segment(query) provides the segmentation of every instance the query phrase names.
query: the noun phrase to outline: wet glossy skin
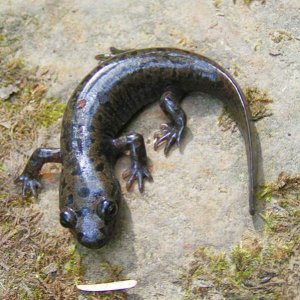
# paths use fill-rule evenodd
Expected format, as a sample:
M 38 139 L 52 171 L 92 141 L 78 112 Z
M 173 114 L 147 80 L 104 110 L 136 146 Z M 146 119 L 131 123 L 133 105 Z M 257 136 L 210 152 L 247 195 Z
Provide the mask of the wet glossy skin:
M 159 48 L 130 51 L 111 58 L 102 63 L 89 74 L 78 87 L 69 101 L 63 119 L 60 149 L 39 149 L 40 153 L 53 151 L 53 159 L 50 155 L 42 159 L 33 154 L 19 180 L 23 182 L 23 194 L 28 188 L 34 193 L 38 184 L 37 175 L 41 167 L 35 165 L 53 161 L 62 163 L 63 168 L 60 185 L 60 204 L 61 214 L 60 218 L 62 225 L 69 228 L 80 243 L 90 248 L 98 248 L 104 245 L 112 235 L 121 197 L 120 186 L 113 171 L 116 160 L 125 151 L 129 151 L 131 156 L 131 167 L 125 172 L 124 177 L 128 177 L 127 186 L 128 190 L 136 179 L 141 193 L 143 190 L 143 182 L 145 178 L 152 179 L 147 166 L 147 156 L 142 136 L 134 133 L 120 138 L 120 132 L 135 114 L 148 104 L 160 100 L 160 106 L 169 118 L 171 122 L 162 126 L 156 137 L 155 148 L 165 142 L 165 154 L 175 143 L 180 144 L 186 123 L 186 116 L 179 103 L 185 95 L 191 92 L 198 91 L 209 93 L 218 97 L 228 106 L 242 133 L 245 141 L 248 162 L 249 178 L 249 212 L 254 215 L 254 193 L 256 174 L 256 160 L 254 156 L 252 124 L 250 120 L 249 111 L 242 92 L 232 77 L 222 68 L 212 61 L 199 55 L 176 49 Z

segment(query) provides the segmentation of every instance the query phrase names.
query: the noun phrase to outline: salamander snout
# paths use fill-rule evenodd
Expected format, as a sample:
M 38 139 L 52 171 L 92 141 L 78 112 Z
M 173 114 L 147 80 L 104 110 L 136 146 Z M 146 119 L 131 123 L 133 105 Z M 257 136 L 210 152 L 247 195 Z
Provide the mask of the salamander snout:
M 110 228 L 109 224 L 107 224 L 99 217 L 97 213 L 93 213 L 89 208 L 84 207 L 80 211 L 76 212 L 70 208 L 66 208 L 61 212 L 60 217 L 60 221 L 63 226 L 70 229 L 79 242 L 83 245 L 89 248 L 99 248 L 105 245 L 108 240 L 108 236 L 110 235 Z
M 106 236 L 99 231 L 97 232 L 81 232 L 77 233 L 77 238 L 80 244 L 89 248 L 94 249 L 100 248 L 106 244 L 107 240 Z
M 111 233 L 110 226 L 103 221 L 96 213 L 89 212 L 89 210 L 83 208 L 81 211 L 81 217 L 79 217 L 76 225 L 74 234 L 80 244 L 87 247 L 92 249 L 99 248 L 105 245 L 109 239 Z

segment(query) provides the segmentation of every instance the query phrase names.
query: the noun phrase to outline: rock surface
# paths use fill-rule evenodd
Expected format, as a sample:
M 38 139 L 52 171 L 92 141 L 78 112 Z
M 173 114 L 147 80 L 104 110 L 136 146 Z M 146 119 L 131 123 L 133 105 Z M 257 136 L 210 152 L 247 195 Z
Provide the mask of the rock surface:
M 1 4 L 0 15 L 6 34 L 12 34 L 21 40 L 21 46 L 17 54 L 26 61 L 27 65 L 45 67 L 54 75 L 49 92 L 66 102 L 77 84 L 96 64 L 94 55 L 107 52 L 110 46 L 125 49 L 165 46 L 183 48 L 200 53 L 213 59 L 233 73 L 238 71 L 237 80 L 242 87 L 255 86 L 266 91 L 275 100 L 271 106 L 273 115 L 256 123 L 262 147 L 263 172 L 260 176 L 260 182 L 274 180 L 281 171 L 299 173 L 300 147 L 300 95 L 299 81 L 300 69 L 299 51 L 300 27 L 300 5 L 298 0 L 267 0 L 265 4 L 255 1 L 249 6 L 240 1 L 222 1 L 219 9 L 213 4 L 218 1 L 170 1 L 123 1 L 119 0 L 101 1 L 40 0 L 34 1 L 11 0 Z M 141 196 L 136 188 L 130 193 L 125 191 L 124 181 L 121 180 L 124 193 L 121 221 L 115 239 L 104 248 L 96 251 L 87 250 L 80 247 L 87 279 L 95 282 L 102 276 L 98 266 L 104 261 L 122 266 L 127 277 L 138 281 L 137 287 L 130 292 L 128 299 L 181 299 L 182 293 L 178 281 L 180 271 L 189 261 L 191 253 L 200 245 L 228 249 L 237 242 L 247 229 L 259 230 L 259 220 L 249 217 L 247 199 L 248 179 L 244 143 L 239 132 L 223 132 L 218 125 L 218 119 L 223 107 L 220 101 L 207 95 L 197 94 L 185 98 L 183 105 L 188 117 L 188 128 L 181 151 L 175 150 L 166 158 L 161 151 L 153 151 L 153 134 L 166 119 L 157 105 L 150 106 L 132 122 L 127 130 L 136 130 L 144 135 L 151 164 L 154 182 L 146 184 L 146 192 Z M 48 184 L 40 196 L 39 205 L 46 211 L 42 226 L 49 231 L 61 230 L 58 220 L 58 178 Z M 48 146 L 58 146 L 59 128 L 47 142 Z M 128 164 L 128 158 L 122 158 L 117 165 L 118 175 Z

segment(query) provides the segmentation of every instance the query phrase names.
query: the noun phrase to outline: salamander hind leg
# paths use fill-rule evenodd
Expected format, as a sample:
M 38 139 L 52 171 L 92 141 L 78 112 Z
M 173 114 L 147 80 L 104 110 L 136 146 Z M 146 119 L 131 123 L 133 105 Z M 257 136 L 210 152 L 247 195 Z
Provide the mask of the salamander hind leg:
M 45 163 L 53 162 L 57 163 L 61 163 L 61 154 L 59 148 L 39 148 L 34 151 L 26 165 L 22 173 L 15 181 L 16 183 L 21 181 L 22 185 L 22 197 L 25 197 L 26 191 L 27 191 L 35 197 L 36 197 L 37 193 L 37 189 L 41 187 L 41 185 L 38 179 L 39 174 L 42 167 Z
M 154 145 L 154 149 L 157 150 L 159 146 L 166 142 L 164 152 L 166 156 L 169 152 L 172 146 L 176 143 L 179 148 L 180 143 L 183 136 L 186 123 L 186 117 L 185 113 L 180 106 L 180 102 L 183 98 L 183 94 L 180 90 L 170 87 L 162 96 L 160 102 L 160 107 L 169 118 L 171 122 L 167 124 L 162 124 L 159 131 L 154 135 L 155 141 Z
M 147 158 L 145 145 L 143 136 L 139 134 L 135 133 L 130 133 L 129 135 L 115 139 L 113 140 L 113 144 L 120 152 L 124 152 L 129 150 L 131 159 L 131 164 L 130 168 L 123 172 L 122 176 L 124 179 L 128 178 L 127 180 L 126 189 L 129 190 L 132 186 L 135 180 L 139 181 L 138 182 L 138 187 L 140 192 L 142 193 L 144 189 L 144 179 L 147 178 L 151 181 L 153 180 L 150 172 L 147 165 Z

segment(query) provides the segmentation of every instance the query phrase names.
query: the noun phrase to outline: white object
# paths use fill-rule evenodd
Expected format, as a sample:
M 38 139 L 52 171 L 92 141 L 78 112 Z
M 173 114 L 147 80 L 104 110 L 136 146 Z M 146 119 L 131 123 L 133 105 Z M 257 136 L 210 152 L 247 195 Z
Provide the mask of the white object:
M 133 288 L 135 285 L 136 287 L 137 281 L 135 280 L 123 280 L 125 281 L 121 281 L 106 283 L 97 284 L 85 285 L 76 285 L 79 290 L 95 292 L 99 292 L 110 291 L 126 289 Z

